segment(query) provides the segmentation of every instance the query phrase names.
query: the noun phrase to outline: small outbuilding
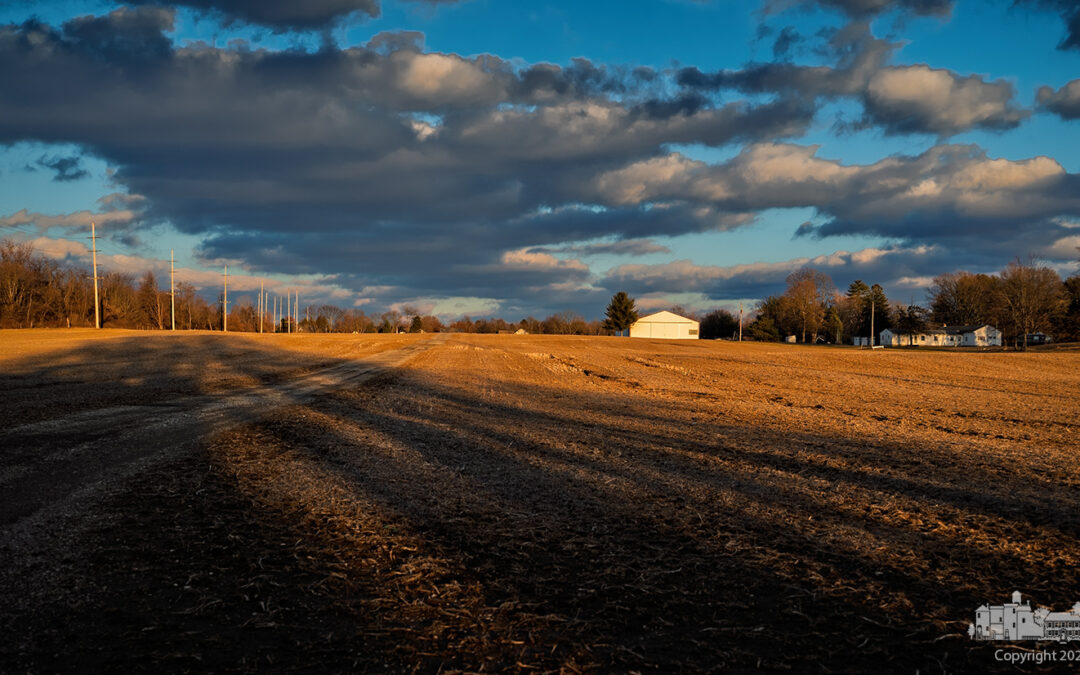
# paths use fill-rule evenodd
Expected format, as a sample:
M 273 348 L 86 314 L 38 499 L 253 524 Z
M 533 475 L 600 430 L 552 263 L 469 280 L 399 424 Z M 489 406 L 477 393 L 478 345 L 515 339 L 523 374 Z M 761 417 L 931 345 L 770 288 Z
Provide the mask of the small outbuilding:
M 662 311 L 640 318 L 630 326 L 629 333 L 630 337 L 656 338 L 667 339 L 699 339 L 699 322 L 667 311 Z

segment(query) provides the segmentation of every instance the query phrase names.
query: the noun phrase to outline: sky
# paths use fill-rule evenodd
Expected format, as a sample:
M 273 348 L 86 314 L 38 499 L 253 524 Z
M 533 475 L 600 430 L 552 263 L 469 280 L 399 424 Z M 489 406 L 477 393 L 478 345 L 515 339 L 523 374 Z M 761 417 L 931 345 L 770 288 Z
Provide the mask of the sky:
M 645 311 L 680 304 L 694 311 L 737 307 L 783 291 L 788 274 L 807 265 L 829 274 L 842 292 L 855 279 L 881 284 L 895 302 L 923 302 L 935 275 L 961 270 L 994 274 L 1013 259 L 1036 259 L 1068 277 L 1080 268 L 1080 8 L 1075 0 L 330 0 L 44 1 L 0 0 L 0 237 L 32 242 L 38 252 L 67 263 L 89 265 L 89 222 L 98 227 L 101 268 L 139 276 L 152 269 L 167 284 L 170 254 L 176 257 L 176 277 L 214 297 L 228 264 L 230 295 L 298 290 L 303 304 L 329 303 L 373 313 L 410 307 L 449 319 L 466 314 L 517 319 L 568 310 L 598 319 L 613 293 L 626 290 Z

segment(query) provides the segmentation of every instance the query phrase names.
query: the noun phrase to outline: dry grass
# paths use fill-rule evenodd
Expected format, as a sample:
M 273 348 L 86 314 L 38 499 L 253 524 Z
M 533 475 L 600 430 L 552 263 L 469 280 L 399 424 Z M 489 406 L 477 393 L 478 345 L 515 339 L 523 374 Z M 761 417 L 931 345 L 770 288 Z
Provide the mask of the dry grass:
M 67 670 L 74 661 L 112 667 L 151 660 L 175 669 L 452 670 L 776 670 L 850 672 L 879 669 L 953 671 L 993 669 L 993 647 L 971 643 L 964 632 L 978 603 L 1003 601 L 1014 588 L 1060 610 L 1080 599 L 1080 470 L 1076 465 L 1080 354 L 866 351 L 774 345 L 519 336 L 449 336 L 392 372 L 221 433 L 191 455 L 178 457 L 125 483 L 79 522 L 84 551 L 50 570 L 77 598 L 18 611 L 0 624 L 19 636 L 5 655 L 19 667 Z M 216 352 L 226 379 L 267 360 L 280 365 L 252 376 L 261 383 L 302 368 L 395 347 L 392 337 L 237 339 L 251 358 Z M 83 347 L 42 347 L 32 358 L 76 366 Z M 120 615 L 109 630 L 87 619 L 95 609 Z M 184 364 L 183 341 L 161 344 Z M 18 377 L 42 377 L 43 365 Z

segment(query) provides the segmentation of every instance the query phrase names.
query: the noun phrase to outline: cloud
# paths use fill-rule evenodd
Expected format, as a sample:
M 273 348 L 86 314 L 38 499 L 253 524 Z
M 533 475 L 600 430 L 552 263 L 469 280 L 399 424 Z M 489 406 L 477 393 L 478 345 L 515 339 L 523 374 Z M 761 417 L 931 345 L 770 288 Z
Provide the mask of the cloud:
M 1017 6 L 1025 5 L 1059 13 L 1066 26 L 1066 33 L 1057 47 L 1063 50 L 1080 50 L 1080 5 L 1074 0 L 1013 0 L 1013 4 Z
M 759 143 L 745 147 L 736 157 L 719 164 L 706 164 L 675 153 L 634 163 L 599 175 L 590 185 L 598 199 L 620 204 L 625 209 L 647 203 L 709 204 L 716 212 L 753 214 L 769 208 L 815 208 L 818 222 L 805 224 L 799 231 L 803 236 L 870 235 L 911 243 L 961 242 L 970 249 L 1012 257 L 1016 252 L 1043 247 L 1066 228 L 1056 217 L 1080 211 L 1079 175 L 1070 174 L 1056 161 L 1045 156 L 1018 161 L 991 158 L 976 146 L 943 145 L 914 156 L 897 155 L 866 165 L 850 165 L 817 156 L 818 147 L 775 143 Z
M 6 216 L 0 216 L 0 229 L 7 228 L 33 227 L 40 233 L 45 233 L 51 230 L 60 230 L 63 237 L 75 232 L 89 236 L 91 222 L 97 226 L 97 236 L 130 245 L 138 241 L 135 232 L 140 225 L 149 224 L 145 214 L 146 200 L 142 195 L 122 193 L 110 193 L 98 199 L 100 207 L 98 211 L 83 210 L 64 214 L 45 214 L 24 209 Z
M 775 58 L 781 58 L 788 55 L 796 44 L 800 42 L 802 38 L 793 26 L 785 26 L 780 32 L 773 44 L 772 51 Z
M 37 165 L 50 169 L 55 172 L 53 180 L 59 182 L 68 182 L 78 180 L 88 176 L 89 174 L 81 165 L 81 159 L 79 156 L 61 157 L 48 157 L 42 156 L 37 161 Z
M 803 66 L 786 63 L 752 64 L 741 70 L 724 70 L 706 74 L 694 68 L 683 68 L 677 75 L 677 83 L 690 90 L 711 90 L 734 89 L 750 93 L 775 93 L 782 97 L 811 101 L 849 98 L 859 101 L 863 108 L 863 118 L 855 126 L 877 126 L 890 135 L 921 133 L 949 136 L 974 129 L 1003 130 L 1017 127 L 1031 113 L 1014 103 L 1015 90 L 1011 83 L 1003 80 L 989 81 L 977 75 L 963 76 L 953 71 L 921 65 L 886 66 L 899 45 L 872 37 L 866 24 L 855 22 L 836 33 L 830 38 L 829 51 L 839 58 L 836 66 Z
M 829 274 L 841 288 L 857 278 L 895 288 L 913 288 L 911 280 L 920 276 L 930 279 L 944 269 L 952 270 L 946 250 L 932 246 L 892 247 L 870 248 L 854 251 L 841 251 L 813 257 L 803 257 L 773 262 L 759 262 L 727 266 L 698 265 L 687 259 L 653 265 L 622 265 L 611 269 L 600 283 L 607 288 L 622 288 L 637 294 L 699 293 L 715 301 L 762 297 L 783 292 L 787 275 L 798 269 L 809 266 Z
M 1047 86 L 1040 87 L 1037 92 L 1037 102 L 1041 108 L 1051 112 L 1066 120 L 1080 119 L 1080 79 L 1071 81 L 1056 91 L 1052 88 Z
M 931 133 L 946 136 L 977 128 L 1002 130 L 1015 127 L 1030 114 L 1013 104 L 1014 88 L 1010 83 L 1001 80 L 988 82 L 975 75 L 962 77 L 951 71 L 916 65 L 885 68 L 874 74 L 867 83 L 862 99 L 868 120 L 892 134 L 913 133 Z
M 854 18 L 865 18 L 895 10 L 908 14 L 916 15 L 946 17 L 952 12 L 953 0 L 766 0 L 765 7 L 767 13 L 774 13 L 793 7 L 817 7 L 838 10 Z
M 300 293 L 302 301 L 313 302 L 320 298 L 341 300 L 353 297 L 354 292 L 337 284 L 333 277 L 284 280 L 268 276 L 250 273 L 241 265 L 232 260 L 230 264 L 229 283 L 230 294 L 258 292 L 260 285 L 270 294 L 284 295 L 289 291 Z M 167 286 L 170 269 L 169 261 L 165 260 L 121 253 L 98 252 L 97 260 L 101 272 L 116 272 L 137 278 L 148 272 L 153 272 L 160 282 Z M 91 263 L 91 251 L 86 243 L 64 238 L 39 237 L 25 240 L 32 245 L 35 252 L 58 261 L 81 265 L 89 269 Z M 190 284 L 198 290 L 213 296 L 223 284 L 223 270 L 176 266 L 175 271 L 176 281 Z M 375 288 L 376 293 L 386 290 Z
M 604 242 L 533 249 L 540 252 L 570 254 L 584 257 L 602 255 L 629 256 L 640 256 L 658 253 L 670 253 L 670 248 L 657 244 L 650 239 L 624 239 L 610 242 Z
M 511 251 L 504 252 L 500 260 L 502 269 L 506 271 L 517 270 L 527 270 L 558 271 L 562 273 L 588 273 L 588 267 L 584 264 L 577 260 L 566 260 L 557 258 L 549 253 L 532 251 L 525 249 L 519 249 Z
M 818 155 L 818 148 L 789 142 L 807 132 L 821 99 L 862 99 L 868 118 L 899 134 L 914 130 L 943 135 L 965 128 L 1007 128 L 1021 117 L 1007 84 L 920 66 L 888 66 L 897 45 L 875 38 L 858 22 L 832 35 L 835 68 L 766 63 L 736 71 L 672 73 L 576 60 L 564 66 L 426 51 L 422 33 L 381 33 L 365 45 L 341 49 L 326 43 L 316 52 L 174 44 L 173 11 L 145 5 L 50 26 L 34 21 L 0 28 L 0 142 L 68 143 L 116 168 L 111 179 L 137 197 L 113 196 L 96 212 L 52 216 L 24 211 L 0 220 L 0 225 L 31 224 L 42 230 L 110 222 L 109 231 L 135 233 L 164 221 L 202 240 L 197 253 L 207 263 L 244 260 L 252 275 L 297 274 L 323 280 L 330 293 L 356 288 L 354 303 L 385 306 L 418 298 L 500 298 L 502 312 L 554 311 L 605 302 L 610 294 L 582 260 L 594 255 L 637 255 L 666 252 L 652 238 L 750 227 L 763 208 L 815 208 L 803 236 L 864 235 L 880 237 L 909 249 L 933 245 L 985 256 L 1049 246 L 1065 236 L 1054 217 L 1077 213 L 1076 178 L 1048 157 L 1019 162 L 993 159 L 976 147 L 943 145 L 922 154 L 853 165 Z M 710 165 L 667 150 L 674 143 L 743 149 L 729 161 Z M 94 106 L 72 107 L 70 100 L 95 100 Z M 919 279 L 927 270 L 913 268 L 902 275 Z M 925 100 L 909 95 L 925 87 Z M 753 95 L 747 102 L 729 89 Z
M 378 17 L 380 12 L 378 0 L 304 0 L 300 2 L 293 0 L 169 0 L 167 4 L 185 6 L 199 11 L 221 15 L 227 22 L 236 21 L 263 25 L 278 31 L 323 29 L 339 23 L 353 16 Z M 160 0 L 124 0 L 129 5 L 155 5 L 166 4 Z
M 51 215 L 33 212 L 23 209 L 13 214 L 0 217 L 0 228 L 8 227 L 12 228 L 29 225 L 43 232 L 52 228 L 76 229 L 89 231 L 91 221 L 100 227 L 107 226 L 119 226 L 125 228 L 141 216 L 138 212 L 129 210 L 119 210 L 97 213 L 87 210 L 64 214 Z
M 182 232 L 202 236 L 202 257 L 246 260 L 257 269 L 279 273 L 337 275 L 351 287 L 392 285 L 401 298 L 446 295 L 490 298 L 496 290 L 517 308 L 575 301 L 555 284 L 584 282 L 573 269 L 505 268 L 504 252 L 604 239 L 619 240 L 727 229 L 748 223 L 750 216 L 683 200 L 625 206 L 594 199 L 593 179 L 608 170 L 662 154 L 667 143 L 724 144 L 803 134 L 814 111 L 796 100 L 755 105 L 735 99 L 718 105 L 695 95 L 667 96 L 650 69 L 601 66 L 579 59 L 564 67 L 547 64 L 520 65 L 489 55 L 471 57 L 422 51 L 422 34 L 379 34 L 365 46 L 341 49 L 326 45 L 319 52 L 225 49 L 199 44 L 177 48 L 165 32 L 173 15 L 159 8 L 139 7 L 52 27 L 36 22 L 0 28 L 0 90 L 0 142 L 71 143 L 117 168 L 112 180 L 145 198 L 132 228 L 167 220 Z M 95 100 L 95 106 L 74 108 L 70 100 Z

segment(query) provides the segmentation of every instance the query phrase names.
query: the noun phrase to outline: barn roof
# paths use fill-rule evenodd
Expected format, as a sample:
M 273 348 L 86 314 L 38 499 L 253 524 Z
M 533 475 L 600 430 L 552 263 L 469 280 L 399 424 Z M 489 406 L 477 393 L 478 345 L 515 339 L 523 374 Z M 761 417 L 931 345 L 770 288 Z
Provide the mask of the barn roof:
M 668 311 L 661 311 L 638 319 L 637 323 L 699 323 L 696 321 L 673 313 Z

